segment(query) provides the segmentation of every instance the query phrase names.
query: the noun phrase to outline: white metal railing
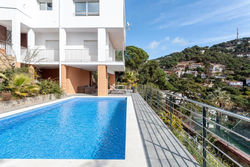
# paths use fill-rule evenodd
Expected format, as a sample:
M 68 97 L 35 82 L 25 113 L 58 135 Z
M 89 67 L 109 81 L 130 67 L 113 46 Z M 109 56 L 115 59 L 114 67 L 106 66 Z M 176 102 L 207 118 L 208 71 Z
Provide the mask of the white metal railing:
M 169 91 L 165 91 L 153 88 L 149 86 L 139 85 L 138 90 L 141 95 L 151 107 L 163 120 L 169 126 L 172 131 L 176 132 L 177 136 L 182 139 L 189 150 L 196 159 L 203 167 L 210 166 L 225 166 L 223 161 L 234 166 L 243 166 L 249 156 L 250 140 L 249 130 L 250 126 L 250 117 L 238 114 L 215 107 L 174 94 L 170 93 Z
M 94 62 L 98 61 L 98 57 L 97 50 L 95 51 L 91 51 L 88 49 L 66 49 L 65 52 L 65 62 Z
M 59 60 L 59 50 L 53 49 L 35 49 L 29 50 L 25 49 L 21 49 L 21 57 L 23 62 L 33 63 L 46 62 L 58 62 Z

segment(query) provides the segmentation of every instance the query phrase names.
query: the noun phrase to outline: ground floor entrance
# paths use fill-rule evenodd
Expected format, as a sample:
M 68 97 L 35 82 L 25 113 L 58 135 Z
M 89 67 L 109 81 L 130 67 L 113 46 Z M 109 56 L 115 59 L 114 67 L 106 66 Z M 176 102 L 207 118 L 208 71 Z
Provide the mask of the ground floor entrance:
M 59 83 L 62 89 L 65 93 L 70 95 L 78 93 L 93 94 L 100 96 L 104 96 L 108 95 L 109 91 L 109 89 L 114 89 L 115 85 L 115 72 L 108 72 L 108 68 L 106 65 L 86 66 L 75 66 L 67 65 L 39 66 L 39 65 L 35 67 L 35 68 L 37 72 L 40 77 L 40 79 L 50 79 L 55 81 Z

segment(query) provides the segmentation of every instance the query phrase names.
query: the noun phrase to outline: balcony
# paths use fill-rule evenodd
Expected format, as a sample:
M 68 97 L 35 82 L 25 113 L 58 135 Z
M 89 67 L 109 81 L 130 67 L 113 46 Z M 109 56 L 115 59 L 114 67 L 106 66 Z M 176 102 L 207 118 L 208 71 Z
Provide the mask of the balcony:
M 63 62 L 98 62 L 98 55 L 97 50 L 81 49 L 66 49 L 65 52 L 65 61 Z M 123 52 L 121 51 L 111 51 L 110 49 L 106 49 L 104 62 L 123 62 Z
M 37 49 L 27 50 L 26 48 L 22 48 L 21 51 L 21 58 L 22 62 L 27 63 L 55 63 L 59 62 L 59 50 L 51 49 Z
M 22 48 L 21 51 L 21 56 L 22 62 L 27 63 L 55 63 L 59 62 L 59 50 L 53 49 L 35 49 L 29 50 L 26 48 Z M 101 61 L 98 61 L 98 55 L 97 50 L 81 49 L 65 49 L 65 57 L 64 61 L 63 58 L 61 61 L 65 63 L 67 62 L 70 63 L 82 63 L 95 62 L 99 62 Z M 123 62 L 123 51 L 111 51 L 107 49 L 105 54 L 105 58 L 102 62 Z
M 0 40 L 0 51 L 4 51 L 4 53 L 7 53 L 5 54 L 11 56 L 12 54 L 12 45 L 6 41 L 4 41 Z
M 65 62 L 97 62 L 98 60 L 98 55 L 96 50 L 94 51 L 89 51 L 89 49 L 66 49 L 65 52 Z

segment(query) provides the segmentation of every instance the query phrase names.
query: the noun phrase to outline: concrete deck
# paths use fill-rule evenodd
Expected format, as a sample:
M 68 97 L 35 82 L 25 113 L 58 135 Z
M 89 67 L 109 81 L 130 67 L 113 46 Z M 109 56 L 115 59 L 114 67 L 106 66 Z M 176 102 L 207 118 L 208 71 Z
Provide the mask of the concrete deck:
M 131 94 L 138 122 L 145 151 L 147 162 L 149 167 L 191 167 L 196 166 L 194 167 L 200 166 L 192 156 L 179 141 L 170 130 L 157 115 L 138 93 L 133 93 L 135 94 Z

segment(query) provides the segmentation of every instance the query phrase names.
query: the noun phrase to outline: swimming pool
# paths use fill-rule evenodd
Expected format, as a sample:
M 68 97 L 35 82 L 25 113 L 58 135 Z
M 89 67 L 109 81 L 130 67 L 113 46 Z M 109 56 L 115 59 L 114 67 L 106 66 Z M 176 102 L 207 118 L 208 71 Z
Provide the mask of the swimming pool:
M 31 110 L 29 111 L 0 119 L 0 159 L 125 159 L 126 127 L 126 116 L 127 98 L 74 98 L 65 101 Z

